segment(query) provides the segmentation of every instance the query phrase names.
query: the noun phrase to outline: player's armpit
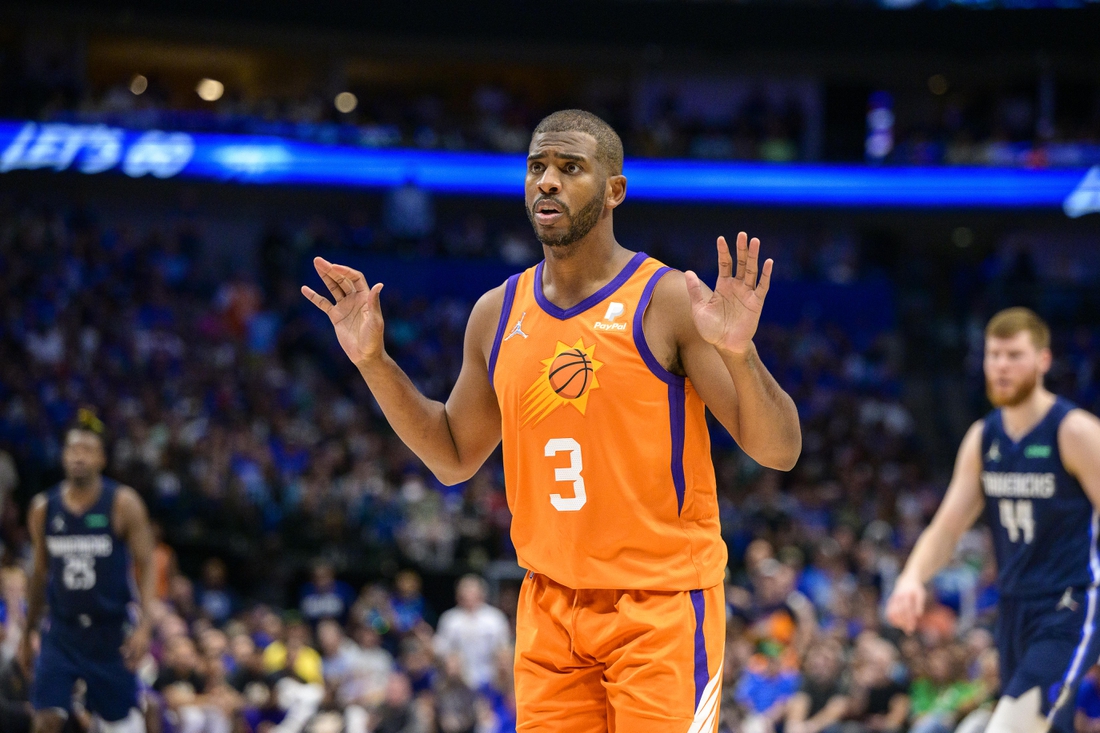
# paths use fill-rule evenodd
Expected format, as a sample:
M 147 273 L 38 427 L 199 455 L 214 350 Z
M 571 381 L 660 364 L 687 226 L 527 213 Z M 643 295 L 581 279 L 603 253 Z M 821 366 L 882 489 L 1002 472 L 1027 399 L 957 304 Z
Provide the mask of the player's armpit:
M 981 487 L 981 454 L 982 422 L 978 421 L 971 426 L 960 445 L 952 477 L 946 493 L 930 524 L 921 534 L 902 572 L 925 584 L 949 561 L 961 536 L 976 521 L 984 506 L 984 498 Z
M 782 470 L 791 469 L 801 451 L 801 436 L 797 412 L 793 402 L 768 372 L 753 348 L 748 354 L 738 357 L 743 363 L 730 366 L 714 346 L 704 340 L 695 326 L 684 274 L 673 271 L 664 276 L 655 288 L 652 303 L 644 318 L 645 335 L 650 349 L 662 364 L 670 371 L 687 377 L 707 407 L 743 450 L 761 465 Z M 749 387 L 745 395 L 740 395 L 733 376 L 733 368 Z
M 689 379 L 709 409 L 736 441 L 740 443 L 737 393 L 732 379 L 716 349 L 699 335 L 691 316 L 691 305 L 683 273 L 673 270 L 662 277 L 654 289 L 652 300 L 643 318 L 643 328 L 647 344 L 657 361 L 669 372 Z
M 932 531 L 937 533 L 940 539 L 948 543 L 952 552 L 956 543 L 977 519 L 985 505 L 981 487 L 981 452 L 982 422 L 978 421 L 969 428 L 960 445 L 951 480 L 943 500 L 926 532 Z
M 1058 445 L 1063 464 L 1069 473 L 1075 477 L 1094 506 L 1100 509 L 1100 419 L 1085 410 L 1075 409 L 1068 413 L 1059 426 L 1058 435 Z
M 144 504 L 135 490 L 127 486 L 120 486 L 117 491 L 114 509 L 113 523 L 117 533 L 132 543 L 134 539 L 132 533 L 143 526 L 148 524 L 148 517 Z M 153 548 L 150 544 L 149 551 Z

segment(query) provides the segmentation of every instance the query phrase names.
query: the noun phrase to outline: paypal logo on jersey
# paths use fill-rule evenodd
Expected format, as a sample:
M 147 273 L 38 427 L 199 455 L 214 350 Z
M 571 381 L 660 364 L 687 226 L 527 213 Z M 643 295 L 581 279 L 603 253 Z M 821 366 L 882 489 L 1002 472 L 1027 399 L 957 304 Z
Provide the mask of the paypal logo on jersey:
M 594 329 L 599 331 L 620 332 L 624 332 L 628 329 L 626 322 L 621 323 L 615 322 L 625 315 L 625 307 L 623 303 L 617 302 L 611 302 L 608 307 L 603 319 L 594 323 Z

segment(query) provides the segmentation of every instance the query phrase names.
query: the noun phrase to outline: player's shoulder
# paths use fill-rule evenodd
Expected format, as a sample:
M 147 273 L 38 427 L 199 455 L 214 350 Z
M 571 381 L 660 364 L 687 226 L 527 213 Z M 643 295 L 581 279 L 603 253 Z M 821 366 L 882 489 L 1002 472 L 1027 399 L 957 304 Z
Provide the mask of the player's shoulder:
M 691 302 L 687 287 L 685 274 L 681 271 L 671 268 L 660 276 L 653 289 L 650 306 L 653 313 L 673 319 L 677 318 L 690 320 L 691 310 Z
M 33 496 L 28 507 L 28 513 L 33 514 L 37 512 L 44 512 L 48 506 L 51 493 L 56 489 L 48 489 L 50 490 L 43 491 Z
M 467 339 L 473 339 L 472 343 L 478 344 L 480 348 L 486 352 L 491 344 L 504 309 L 507 281 L 481 295 L 472 308 L 467 325 Z
M 120 483 L 115 483 L 115 489 L 114 506 L 124 511 L 132 511 L 137 510 L 143 512 L 145 511 L 145 504 L 139 493 L 135 489 L 128 485 Z
M 1074 406 L 1065 415 L 1058 428 L 1058 434 L 1059 442 L 1072 441 L 1084 441 L 1092 444 L 1094 448 L 1099 447 L 1096 442 L 1100 440 L 1100 418 L 1085 409 Z
M 986 416 L 974 421 L 969 427 L 965 435 L 964 440 L 977 438 L 980 439 L 982 434 L 984 431 L 988 421 L 988 416 Z
M 982 450 L 982 442 L 986 424 L 986 417 L 973 422 L 966 432 L 960 444 L 959 451 L 959 459 L 973 459 L 980 462 Z
M 471 317 L 483 311 L 499 314 L 504 302 L 505 297 L 508 286 L 508 281 L 507 281 L 487 291 L 478 298 L 473 307 Z

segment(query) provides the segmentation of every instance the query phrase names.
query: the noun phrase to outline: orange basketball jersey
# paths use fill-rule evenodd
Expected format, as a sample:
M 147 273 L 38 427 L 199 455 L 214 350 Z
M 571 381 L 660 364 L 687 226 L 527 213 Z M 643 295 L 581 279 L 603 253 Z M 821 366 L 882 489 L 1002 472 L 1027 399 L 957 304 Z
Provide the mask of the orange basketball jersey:
M 671 269 L 639 252 L 611 282 L 572 308 L 562 309 L 547 300 L 542 291 L 543 263 L 509 279 L 489 362 L 489 374 L 501 408 L 506 491 L 513 516 L 511 533 L 521 566 L 575 589 L 693 590 L 709 588 L 722 582 L 727 555 L 720 533 L 715 481 L 703 403 L 690 382 L 663 369 L 646 346 L 642 318 L 658 280 Z

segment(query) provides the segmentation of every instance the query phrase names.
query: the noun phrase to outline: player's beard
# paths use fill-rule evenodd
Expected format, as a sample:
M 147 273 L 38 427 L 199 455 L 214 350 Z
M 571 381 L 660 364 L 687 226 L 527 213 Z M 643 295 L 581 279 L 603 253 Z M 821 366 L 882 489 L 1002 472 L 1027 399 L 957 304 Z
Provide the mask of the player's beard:
M 998 408 L 1005 407 L 1013 407 L 1023 403 L 1028 399 L 1037 387 L 1038 383 L 1038 370 L 1034 370 L 1013 392 L 1006 397 L 998 397 L 995 393 L 988 379 L 986 381 L 987 397 L 993 406 Z
M 563 248 L 575 243 L 587 235 L 595 226 L 598 222 L 604 206 L 604 191 L 602 186 L 598 193 L 577 212 L 575 217 L 566 206 L 554 198 L 555 203 L 563 209 L 563 214 L 570 217 L 570 227 L 560 234 L 541 234 L 535 218 L 534 206 L 527 208 L 527 215 L 534 229 L 536 236 L 543 245 L 553 248 Z

